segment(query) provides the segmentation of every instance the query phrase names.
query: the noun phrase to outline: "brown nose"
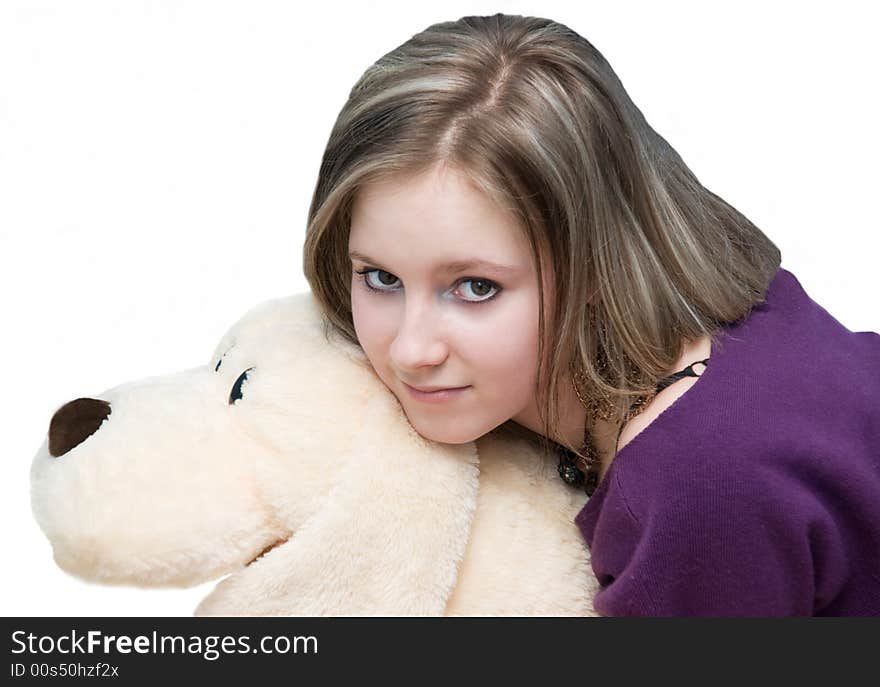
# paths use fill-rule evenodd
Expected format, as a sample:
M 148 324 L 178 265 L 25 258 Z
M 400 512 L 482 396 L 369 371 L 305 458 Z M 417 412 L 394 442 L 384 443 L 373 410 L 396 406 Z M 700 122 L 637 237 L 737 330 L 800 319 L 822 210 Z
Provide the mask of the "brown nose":
M 104 400 L 88 398 L 80 398 L 67 403 L 56 411 L 50 423 L 49 434 L 49 453 L 54 457 L 60 457 L 84 441 L 95 432 L 111 412 L 110 404 Z

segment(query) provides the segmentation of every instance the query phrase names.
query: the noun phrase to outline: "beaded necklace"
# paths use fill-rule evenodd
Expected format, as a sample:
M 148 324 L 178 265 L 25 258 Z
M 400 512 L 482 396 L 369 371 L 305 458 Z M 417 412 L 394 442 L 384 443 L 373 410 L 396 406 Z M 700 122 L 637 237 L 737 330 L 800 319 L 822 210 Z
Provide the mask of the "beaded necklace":
M 592 496 L 599 482 L 599 462 L 598 453 L 589 434 L 589 420 L 592 408 L 581 396 L 576 384 L 573 386 L 580 401 L 588 410 L 587 421 L 585 425 L 584 442 L 580 452 L 588 457 L 585 461 L 572 451 L 561 445 L 557 445 L 557 452 L 559 457 L 558 472 L 563 481 L 572 486 L 582 486 L 588 496 Z M 700 377 L 693 369 L 694 364 L 700 363 L 706 366 L 709 358 L 691 363 L 685 368 L 665 378 L 658 383 L 651 398 L 674 382 L 684 377 Z M 625 424 L 645 409 L 647 396 L 639 396 L 628 410 L 624 419 L 619 428 L 614 446 L 616 447 Z M 579 462 L 584 465 L 585 471 L 578 466 Z

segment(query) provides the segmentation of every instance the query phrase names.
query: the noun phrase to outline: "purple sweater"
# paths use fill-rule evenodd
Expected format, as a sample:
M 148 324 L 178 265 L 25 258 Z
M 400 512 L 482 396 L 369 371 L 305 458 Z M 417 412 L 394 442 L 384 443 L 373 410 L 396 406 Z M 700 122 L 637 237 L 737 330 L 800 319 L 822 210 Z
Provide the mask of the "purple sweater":
M 595 610 L 605 616 L 880 616 L 880 333 L 849 331 L 808 296 L 792 272 L 779 268 L 762 303 L 736 324 L 723 328 L 700 379 L 616 454 L 601 483 L 575 519 L 591 552 L 593 570 L 602 588 L 595 598 Z

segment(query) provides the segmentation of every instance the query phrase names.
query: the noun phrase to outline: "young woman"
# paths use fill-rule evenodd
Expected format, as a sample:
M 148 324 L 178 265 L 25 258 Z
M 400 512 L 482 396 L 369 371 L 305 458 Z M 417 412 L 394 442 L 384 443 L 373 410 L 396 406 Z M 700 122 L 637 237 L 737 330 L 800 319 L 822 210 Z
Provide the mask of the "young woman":
M 733 207 L 703 187 L 669 144 L 649 126 L 602 55 L 576 32 L 551 20 L 498 14 L 432 25 L 377 61 L 356 83 L 329 137 L 309 215 L 303 268 L 331 326 L 362 347 L 377 373 L 398 399 L 415 429 L 428 439 L 452 443 L 469 442 L 502 425 L 526 428 L 558 455 L 560 478 L 591 496 L 577 518 L 602 588 L 594 604 L 603 615 L 880 615 L 880 334 L 849 331 L 807 295 L 770 239 Z

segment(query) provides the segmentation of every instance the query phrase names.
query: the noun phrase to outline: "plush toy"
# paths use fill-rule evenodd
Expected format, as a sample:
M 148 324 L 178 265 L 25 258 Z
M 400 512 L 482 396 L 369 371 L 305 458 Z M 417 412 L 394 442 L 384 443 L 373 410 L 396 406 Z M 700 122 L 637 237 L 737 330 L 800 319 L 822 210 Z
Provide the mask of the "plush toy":
M 197 615 L 384 616 L 597 615 L 591 602 L 597 589 L 585 545 L 573 519 L 588 497 L 559 480 L 555 465 L 543 456 L 534 437 L 507 422 L 474 442 L 455 446 L 428 441 L 413 429 L 399 403 L 375 373 L 361 350 L 327 328 L 310 292 L 267 301 L 251 309 L 225 334 L 207 365 L 117 386 L 91 398 L 79 398 L 60 407 L 51 420 L 48 437 L 31 464 L 31 496 L 34 515 L 51 543 L 56 564 L 77 577 L 99 582 L 140 586 L 191 586 L 225 576 L 195 610 Z

